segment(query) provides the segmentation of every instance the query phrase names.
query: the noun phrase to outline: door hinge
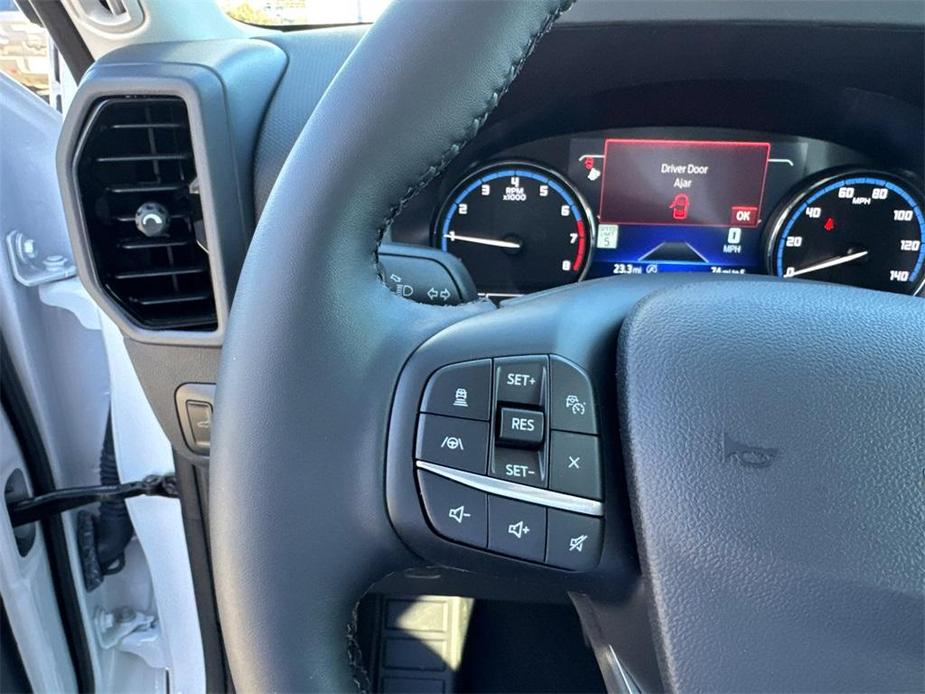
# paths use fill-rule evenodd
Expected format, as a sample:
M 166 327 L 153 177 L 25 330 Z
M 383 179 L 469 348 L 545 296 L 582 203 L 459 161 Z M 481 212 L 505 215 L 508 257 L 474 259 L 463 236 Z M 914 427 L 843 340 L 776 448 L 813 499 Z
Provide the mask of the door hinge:
M 156 615 L 148 614 L 135 610 L 130 607 L 120 607 L 111 612 L 97 607 L 93 621 L 97 639 L 102 649 L 115 649 L 140 656 L 151 668 L 160 669 L 168 667 L 164 652 L 159 623 Z
M 13 275 L 20 284 L 27 287 L 32 287 L 72 277 L 76 274 L 76 269 L 72 260 L 60 254 L 42 255 L 35 240 L 18 231 L 12 231 L 6 237 L 6 242 Z

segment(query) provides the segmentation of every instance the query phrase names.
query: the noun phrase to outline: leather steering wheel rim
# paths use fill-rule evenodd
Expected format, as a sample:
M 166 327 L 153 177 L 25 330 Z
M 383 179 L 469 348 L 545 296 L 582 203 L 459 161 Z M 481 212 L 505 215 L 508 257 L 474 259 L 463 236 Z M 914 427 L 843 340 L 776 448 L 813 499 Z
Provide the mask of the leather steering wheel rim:
M 211 483 L 211 532 L 217 596 L 235 687 L 244 691 L 349 691 L 363 684 L 348 656 L 348 631 L 355 603 L 376 579 L 414 562 L 390 526 L 383 498 L 384 459 L 389 399 L 403 362 L 428 335 L 485 307 L 424 307 L 391 294 L 377 275 L 376 249 L 383 232 L 405 202 L 444 169 L 490 114 L 539 40 L 571 2 L 567 0 L 472 2 L 446 0 L 439 2 L 395 2 L 368 31 L 320 101 L 291 152 L 263 212 L 238 284 L 224 347 L 218 389 Z

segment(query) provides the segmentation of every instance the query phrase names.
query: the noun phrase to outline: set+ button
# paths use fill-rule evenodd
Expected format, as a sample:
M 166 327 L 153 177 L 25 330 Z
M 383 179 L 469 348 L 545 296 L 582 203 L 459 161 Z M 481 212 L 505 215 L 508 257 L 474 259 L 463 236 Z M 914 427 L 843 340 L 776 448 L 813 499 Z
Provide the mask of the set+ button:
M 545 385 L 547 374 L 547 358 L 543 356 L 529 356 L 525 357 L 508 357 L 495 359 L 496 397 L 499 403 L 513 403 L 541 407 L 545 404 Z

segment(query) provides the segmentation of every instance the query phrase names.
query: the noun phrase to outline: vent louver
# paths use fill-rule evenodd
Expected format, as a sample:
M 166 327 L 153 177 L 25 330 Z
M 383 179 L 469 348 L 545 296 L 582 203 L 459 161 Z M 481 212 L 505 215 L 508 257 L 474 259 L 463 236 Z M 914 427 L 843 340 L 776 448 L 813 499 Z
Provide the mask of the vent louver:
M 76 166 L 77 181 L 89 243 L 97 275 L 105 291 L 138 323 L 150 329 L 213 330 L 217 327 L 215 304 L 186 105 L 181 99 L 170 97 L 125 97 L 106 99 L 98 104 L 85 131 Z

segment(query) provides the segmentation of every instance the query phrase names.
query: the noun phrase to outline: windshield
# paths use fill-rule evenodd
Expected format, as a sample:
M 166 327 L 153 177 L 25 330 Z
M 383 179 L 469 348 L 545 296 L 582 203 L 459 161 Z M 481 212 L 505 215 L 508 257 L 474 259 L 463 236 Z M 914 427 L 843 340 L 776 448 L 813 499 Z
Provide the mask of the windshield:
M 282 27 L 291 26 L 353 24 L 373 22 L 382 12 L 388 4 L 390 0 L 217 0 L 221 8 L 232 18 L 242 22 L 264 26 Z

